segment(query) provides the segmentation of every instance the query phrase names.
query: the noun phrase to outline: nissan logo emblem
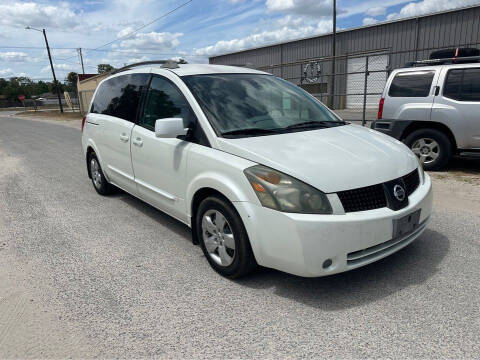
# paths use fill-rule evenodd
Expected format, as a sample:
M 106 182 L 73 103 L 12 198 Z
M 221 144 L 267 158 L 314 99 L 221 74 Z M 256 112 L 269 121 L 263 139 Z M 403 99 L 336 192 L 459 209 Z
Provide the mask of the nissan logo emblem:
M 405 191 L 403 187 L 397 184 L 397 185 L 394 186 L 393 190 L 393 194 L 398 201 L 403 201 L 405 198 Z

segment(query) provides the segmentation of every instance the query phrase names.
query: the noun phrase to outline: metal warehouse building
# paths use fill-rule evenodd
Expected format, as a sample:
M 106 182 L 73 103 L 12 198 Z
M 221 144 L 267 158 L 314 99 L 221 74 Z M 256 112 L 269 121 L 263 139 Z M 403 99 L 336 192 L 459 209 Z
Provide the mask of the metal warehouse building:
M 468 47 L 479 47 L 480 13 L 480 5 L 439 13 L 387 22 L 351 29 L 338 31 L 336 37 L 336 54 L 334 62 L 332 55 L 332 45 L 333 35 L 329 34 L 302 39 L 210 57 L 210 64 L 247 65 L 266 71 L 290 81 L 302 87 L 319 98 L 328 105 L 337 109 L 350 109 L 355 114 L 352 118 L 358 118 L 364 110 L 376 108 L 386 80 L 390 71 L 414 60 L 427 59 L 432 51 L 445 48 Z M 330 95 L 333 81 L 335 86 L 333 100 Z

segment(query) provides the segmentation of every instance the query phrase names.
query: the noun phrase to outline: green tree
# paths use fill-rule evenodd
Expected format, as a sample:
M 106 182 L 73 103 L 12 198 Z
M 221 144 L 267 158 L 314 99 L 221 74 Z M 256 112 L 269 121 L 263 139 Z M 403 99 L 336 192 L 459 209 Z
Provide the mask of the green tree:
M 111 71 L 115 69 L 114 68 L 112 65 L 108 64 L 99 64 L 98 63 L 97 68 L 99 74 L 103 74 Z
M 70 92 L 76 92 L 78 75 L 76 72 L 71 72 L 67 75 L 65 85 L 66 83 L 66 90 Z

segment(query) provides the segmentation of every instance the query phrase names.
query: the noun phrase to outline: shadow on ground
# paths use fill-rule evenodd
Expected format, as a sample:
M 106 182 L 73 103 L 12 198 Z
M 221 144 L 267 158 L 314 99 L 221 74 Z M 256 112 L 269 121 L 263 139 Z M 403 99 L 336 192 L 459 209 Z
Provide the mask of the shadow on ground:
M 251 277 L 239 280 L 239 284 L 252 288 L 266 288 L 275 287 L 274 294 L 317 308 L 328 311 L 334 311 L 358 306 L 381 299 L 410 286 L 422 284 L 438 271 L 439 265 L 448 252 L 450 247 L 448 238 L 438 232 L 427 229 L 421 237 L 408 246 L 397 253 L 367 266 L 343 273 L 319 278 L 302 278 L 270 269 L 263 268 Z
M 256 272 L 246 278 L 235 281 L 238 285 L 256 289 L 275 288 L 274 294 L 283 297 L 320 309 L 331 311 L 354 307 L 381 299 L 408 287 L 424 283 L 438 271 L 439 265 L 448 252 L 450 247 L 448 238 L 439 232 L 427 229 L 421 237 L 408 246 L 397 253 L 367 266 L 344 273 L 320 278 L 303 278 L 270 269 L 260 267 Z M 171 217 L 138 199 L 121 191 L 117 196 L 123 201 L 134 207 L 161 225 L 167 227 L 187 241 L 191 241 L 191 231 L 187 226 Z
M 461 172 L 466 174 L 475 175 L 480 175 L 480 158 L 454 157 L 451 161 L 446 169 L 446 172 Z

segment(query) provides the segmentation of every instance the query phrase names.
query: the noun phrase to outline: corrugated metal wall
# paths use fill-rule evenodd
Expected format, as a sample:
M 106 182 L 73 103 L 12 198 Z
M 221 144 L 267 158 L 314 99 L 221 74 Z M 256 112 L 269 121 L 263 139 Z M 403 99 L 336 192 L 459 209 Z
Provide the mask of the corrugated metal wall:
M 374 52 L 382 50 L 390 54 L 390 65 L 392 69 L 400 67 L 409 61 L 428 58 L 432 48 L 453 47 L 471 44 L 478 44 L 480 40 L 479 32 L 480 26 L 480 6 L 432 15 L 338 32 L 337 37 L 337 55 L 352 55 L 368 52 Z M 331 48 L 332 34 L 280 44 L 218 56 L 211 57 L 209 63 L 235 65 L 249 63 L 299 85 L 302 74 L 302 66 L 310 59 L 326 57 L 331 56 Z M 335 78 L 336 92 L 344 92 L 346 85 L 346 76 L 341 75 Z M 345 73 L 347 68 L 347 60 L 343 58 L 336 61 L 335 73 Z M 331 73 L 331 64 L 328 60 L 324 62 L 325 71 Z M 325 81 L 329 81 L 328 76 Z

